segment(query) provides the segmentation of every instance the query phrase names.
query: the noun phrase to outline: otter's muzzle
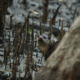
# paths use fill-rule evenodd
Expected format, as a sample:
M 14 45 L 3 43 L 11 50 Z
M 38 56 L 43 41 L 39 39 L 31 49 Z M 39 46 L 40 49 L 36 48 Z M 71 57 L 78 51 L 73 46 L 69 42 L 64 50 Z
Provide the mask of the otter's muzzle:
M 38 36 L 37 41 L 43 42 L 41 41 L 43 41 L 43 37 L 42 36 Z

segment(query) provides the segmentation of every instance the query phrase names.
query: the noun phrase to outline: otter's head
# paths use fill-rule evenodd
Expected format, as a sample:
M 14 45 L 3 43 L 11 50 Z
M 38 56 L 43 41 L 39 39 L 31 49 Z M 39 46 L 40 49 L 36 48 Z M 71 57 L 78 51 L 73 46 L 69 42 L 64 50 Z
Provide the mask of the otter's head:
M 49 42 L 50 42 L 50 38 L 46 35 L 40 35 L 39 37 L 38 35 L 37 41 L 40 48 L 43 53 L 45 54 L 45 53 L 48 48 Z

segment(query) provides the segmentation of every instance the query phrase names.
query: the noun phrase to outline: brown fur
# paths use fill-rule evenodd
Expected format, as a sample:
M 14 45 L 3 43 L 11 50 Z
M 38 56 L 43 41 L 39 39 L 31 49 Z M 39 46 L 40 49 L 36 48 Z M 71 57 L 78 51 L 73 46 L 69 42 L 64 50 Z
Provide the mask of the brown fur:
M 59 41 L 53 43 L 52 44 L 51 42 L 48 49 L 45 54 L 45 60 L 47 60 L 47 58 L 51 55 L 54 50 L 55 52 L 55 50 L 59 43 Z
M 38 44 L 40 48 L 44 55 L 46 61 L 47 59 L 52 53 L 56 48 L 59 43 L 59 41 L 53 42 L 49 41 L 51 40 L 46 37 L 45 39 L 43 35 L 42 35 L 37 38 Z

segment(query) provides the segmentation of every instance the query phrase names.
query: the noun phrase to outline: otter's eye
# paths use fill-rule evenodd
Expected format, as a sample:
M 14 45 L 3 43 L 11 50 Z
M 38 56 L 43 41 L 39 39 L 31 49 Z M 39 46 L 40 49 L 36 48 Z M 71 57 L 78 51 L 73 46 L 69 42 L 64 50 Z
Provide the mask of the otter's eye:
M 50 37 L 47 38 L 50 39 Z
M 43 36 L 44 39 L 47 39 L 45 38 L 47 37 Z

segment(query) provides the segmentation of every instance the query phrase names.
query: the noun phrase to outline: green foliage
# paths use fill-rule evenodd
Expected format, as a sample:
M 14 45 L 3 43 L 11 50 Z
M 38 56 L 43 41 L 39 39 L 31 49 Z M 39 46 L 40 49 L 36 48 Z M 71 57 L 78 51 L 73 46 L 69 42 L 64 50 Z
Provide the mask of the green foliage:
M 30 28 L 27 32 L 27 33 L 31 33 L 32 30 Z

